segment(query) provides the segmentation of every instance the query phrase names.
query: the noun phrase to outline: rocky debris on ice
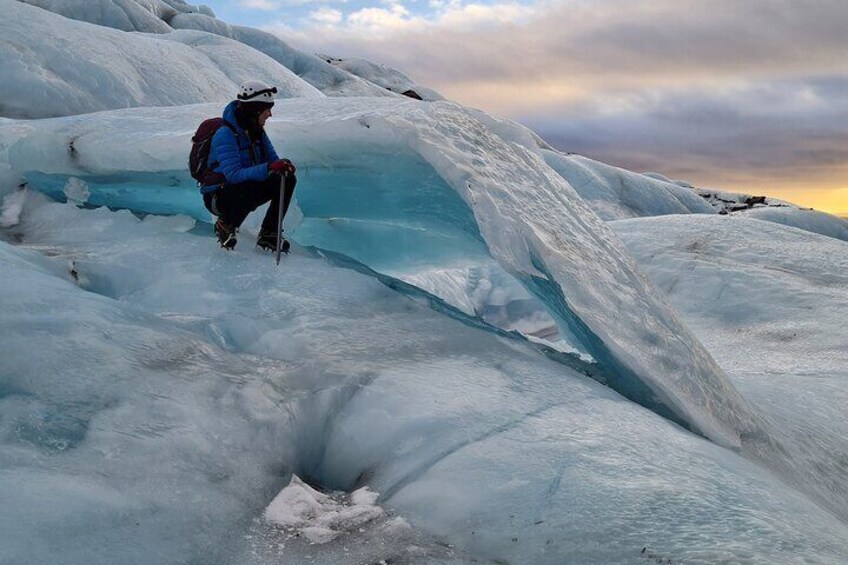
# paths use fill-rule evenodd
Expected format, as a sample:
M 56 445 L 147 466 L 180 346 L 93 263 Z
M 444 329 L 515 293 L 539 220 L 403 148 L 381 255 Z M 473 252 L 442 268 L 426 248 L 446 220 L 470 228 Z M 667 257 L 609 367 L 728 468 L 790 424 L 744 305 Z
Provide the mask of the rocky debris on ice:
M 796 207 L 789 203 L 778 200 L 760 196 L 698 188 L 692 188 L 696 193 L 703 198 L 711 205 L 716 208 L 718 213 L 723 215 L 744 210 L 748 210 L 755 207 Z

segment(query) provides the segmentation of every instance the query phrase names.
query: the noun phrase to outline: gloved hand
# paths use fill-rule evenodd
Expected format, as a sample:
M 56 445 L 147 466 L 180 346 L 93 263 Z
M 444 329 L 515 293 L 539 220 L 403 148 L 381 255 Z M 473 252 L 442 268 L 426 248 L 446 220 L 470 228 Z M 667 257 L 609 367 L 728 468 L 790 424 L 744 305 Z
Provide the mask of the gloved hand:
M 290 160 L 286 159 L 279 159 L 268 164 L 268 169 L 270 174 L 292 174 L 292 175 L 296 172 L 296 168 Z

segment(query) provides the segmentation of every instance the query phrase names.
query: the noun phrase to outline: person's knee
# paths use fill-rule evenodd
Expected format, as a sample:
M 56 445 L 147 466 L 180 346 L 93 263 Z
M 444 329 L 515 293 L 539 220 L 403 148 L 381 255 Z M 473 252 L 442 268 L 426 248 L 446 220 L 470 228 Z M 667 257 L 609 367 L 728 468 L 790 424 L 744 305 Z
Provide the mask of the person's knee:
M 253 187 L 255 194 L 260 194 L 262 200 L 268 201 L 266 200 L 273 198 L 274 195 L 279 192 L 280 187 L 279 180 L 275 178 L 277 175 L 273 175 L 261 183 Z

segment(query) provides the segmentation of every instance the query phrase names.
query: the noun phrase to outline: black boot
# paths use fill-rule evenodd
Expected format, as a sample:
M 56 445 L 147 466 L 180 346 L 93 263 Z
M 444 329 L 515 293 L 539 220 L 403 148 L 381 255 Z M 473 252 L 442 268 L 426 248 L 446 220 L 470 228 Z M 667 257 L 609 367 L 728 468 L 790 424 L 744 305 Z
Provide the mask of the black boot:
M 216 222 L 214 228 L 217 238 L 221 247 L 228 250 L 232 250 L 237 244 L 236 234 L 238 229 L 224 222 L 219 218 Z
M 256 245 L 265 250 L 275 251 L 277 244 L 277 235 L 271 230 L 261 229 L 257 237 Z M 290 244 L 286 238 L 280 233 L 281 242 L 280 243 L 282 252 L 288 253 L 290 249 Z

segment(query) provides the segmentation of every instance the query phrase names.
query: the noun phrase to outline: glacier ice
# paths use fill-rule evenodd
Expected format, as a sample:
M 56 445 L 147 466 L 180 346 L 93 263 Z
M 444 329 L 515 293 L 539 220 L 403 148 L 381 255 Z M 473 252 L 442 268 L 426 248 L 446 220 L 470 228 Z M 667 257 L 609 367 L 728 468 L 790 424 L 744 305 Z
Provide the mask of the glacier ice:
M 396 96 L 387 89 L 330 64 L 315 55 L 305 53 L 293 48 L 277 36 L 258 29 L 231 25 L 216 18 L 213 11 L 204 5 L 193 6 L 183 2 L 167 2 L 163 0 L 25 0 L 29 3 L 66 17 L 106 27 L 127 31 L 166 34 L 176 29 L 204 32 L 239 42 L 253 49 L 257 60 L 245 66 L 249 69 L 254 65 L 262 66 L 262 54 L 271 57 L 284 67 L 291 70 L 300 76 L 308 83 L 328 95 L 337 96 Z M 243 71 L 244 67 L 230 67 L 226 70 L 235 73 Z M 74 27 L 65 28 L 65 33 L 73 34 Z M 198 98 L 192 102 L 201 102 L 208 99 Z M 433 93 L 433 98 L 441 98 Z
M 611 223 L 647 274 L 663 290 L 687 322 L 750 401 L 772 419 L 772 432 L 801 468 L 805 487 L 824 505 L 845 519 L 848 506 L 848 466 L 838 454 L 848 453 L 848 429 L 844 424 L 844 408 L 848 399 L 838 384 L 845 380 L 848 357 L 841 329 L 848 310 L 848 243 L 794 228 L 754 219 L 749 216 L 671 216 L 620 221 Z
M 764 440 L 760 424 L 708 354 L 678 320 L 663 298 L 640 274 L 622 246 L 563 179 L 546 166 L 540 157 L 520 145 L 508 144 L 471 115 L 451 103 L 364 99 L 281 100 L 268 130 L 278 149 L 299 164 L 303 183 L 296 199 L 309 201 L 311 189 L 317 203 L 346 202 L 344 219 L 327 210 L 304 214 L 302 224 L 306 237 L 332 248 L 332 240 L 357 259 L 374 260 L 352 252 L 365 219 L 397 244 L 391 251 L 400 263 L 420 252 L 427 263 L 441 267 L 467 257 L 472 265 L 480 265 L 485 252 L 537 298 L 569 344 L 589 354 L 598 364 L 606 382 L 629 397 L 722 444 L 739 447 L 743 436 L 753 443 Z M 39 171 L 64 187 L 65 177 L 85 171 L 94 204 L 131 208 L 140 212 L 163 212 L 158 206 L 169 206 L 172 212 L 208 219 L 183 168 L 185 145 L 194 125 L 217 109 L 207 105 L 170 109 L 131 109 L 90 119 L 78 116 L 25 124 L 26 132 L 14 125 L 0 130 L 0 141 L 8 146 L 9 161 L 17 171 Z M 385 205 L 367 201 L 357 208 L 357 176 L 380 162 L 399 159 L 406 165 L 417 161 L 423 174 L 412 178 L 424 192 L 418 199 L 414 188 L 394 185 L 392 176 L 384 179 Z M 415 222 L 426 216 L 435 222 L 423 237 L 452 237 L 452 245 L 424 246 Z M 147 191 L 126 176 L 126 170 L 146 173 L 145 182 L 160 179 Z M 322 184 L 323 169 L 342 171 L 341 182 Z M 364 254 L 385 254 L 387 246 L 362 245 Z M 370 178 L 368 199 L 380 195 L 375 178 Z M 50 192 L 50 182 L 31 174 L 32 181 Z M 343 180 L 344 172 L 351 162 L 357 168 Z M 103 201 L 94 185 L 98 179 L 103 186 Z M 396 206 L 398 196 L 408 201 L 407 208 Z M 112 142 L 119 131 L 124 143 Z M 383 215 L 375 222 L 371 210 Z M 356 198 L 344 200 L 347 191 Z
M 442 252 L 442 248 L 476 262 L 483 250 L 541 302 L 569 343 L 584 350 L 602 367 L 608 382 L 629 397 L 725 445 L 740 446 L 740 435 L 759 442 L 761 425 L 706 352 L 676 318 L 663 299 L 638 272 L 624 248 L 563 179 L 546 166 L 539 156 L 519 145 L 507 143 L 471 115 L 451 103 L 363 99 L 281 100 L 268 130 L 277 147 L 301 166 L 303 185 L 309 187 L 311 169 L 343 169 L 352 159 L 359 168 L 391 157 L 422 162 L 434 171 L 432 185 L 418 202 L 409 188 L 390 185 L 386 205 L 376 208 L 385 215 L 397 194 L 412 199 L 410 210 L 398 209 L 407 224 L 376 222 L 377 227 L 391 231 L 397 258 Z M 9 161 L 17 171 L 40 171 L 64 185 L 66 175 L 84 172 L 90 188 L 98 176 L 112 201 L 96 201 L 98 188 L 92 188 L 91 202 L 152 213 L 163 211 L 138 208 L 139 201 L 164 202 L 172 211 L 207 218 L 183 169 L 184 148 L 194 125 L 218 108 L 195 106 L 176 109 L 134 109 L 89 119 L 78 116 L 45 121 L 22 135 L 19 128 L 0 129 L 0 138 L 8 147 Z M 455 244 L 431 248 L 419 245 L 414 223 L 417 211 L 439 224 L 452 226 Z M 125 175 L 130 170 L 171 179 L 164 188 L 160 180 L 151 192 L 135 185 L 125 190 L 111 175 Z M 328 239 L 361 226 L 355 207 L 349 214 L 354 221 L 321 222 Z M 354 187 L 316 183 L 311 187 L 319 201 L 330 202 Z M 314 239 L 316 227 L 307 212 L 301 224 Z M 181 186 L 172 199 L 162 201 L 162 195 Z M 308 188 L 299 190 L 298 200 L 310 198 Z M 116 130 L 125 143 L 112 143 Z M 459 198 L 449 198 L 448 185 Z M 409 239 L 396 236 L 400 227 Z M 340 241 L 357 242 L 349 237 L 336 237 Z
M 749 219 L 723 219 L 686 186 L 553 151 L 528 128 L 451 103 L 410 102 L 385 88 L 409 78 L 360 60 L 336 67 L 267 33 L 219 22 L 210 9 L 175 0 L 35 0 L 23 4 L 0 0 L 2 37 L 2 116 L 52 116 L 128 106 L 167 105 L 40 120 L 0 120 L 0 265 L 0 508 L 0 562 L 71 563 L 480 562 L 638 562 L 646 557 L 681 562 L 843 562 L 846 555 L 843 358 L 837 312 L 819 329 L 813 320 L 825 305 L 841 306 L 840 242 Z M 184 168 L 189 138 L 201 119 L 218 114 L 247 66 L 287 87 L 268 129 L 278 149 L 298 163 L 301 183 L 286 228 L 298 245 L 279 269 L 249 244 L 224 254 L 214 246 L 208 217 Z M 685 329 L 670 306 L 683 292 L 715 297 L 715 310 L 689 302 L 679 310 L 695 332 Z M 281 526 L 280 505 L 294 494 L 315 513 Z M 766 234 L 780 253 L 754 246 L 740 254 L 738 241 Z M 762 288 L 764 298 L 756 302 L 734 283 L 741 278 Z M 603 220 L 691 212 L 711 213 L 610 223 Z M 802 336 L 792 335 L 779 316 L 798 316 Z M 639 241 L 644 233 L 667 233 L 668 242 Z M 258 213 L 244 227 L 244 242 L 257 229 Z M 613 231 L 621 234 L 642 266 L 638 267 Z M 85 23 L 62 18 L 26 4 L 37 4 Z M 710 353 L 731 369 L 728 380 Z
M 403 72 L 382 64 L 378 64 L 362 58 L 338 58 L 322 54 L 317 55 L 332 65 L 340 68 L 371 83 L 378 85 L 392 92 L 404 94 L 411 90 L 422 99 L 429 101 L 444 100 L 443 96 L 431 89 L 419 84 Z
M 785 207 L 757 207 L 744 211 L 744 215 L 754 218 L 784 225 L 842 240 L 848 242 L 848 220 L 816 210 L 799 208 L 795 206 Z
M 1 0 L 0 7 L 5 16 L 0 22 L 0 34 L 5 40 L 0 46 L 0 73 L 6 79 L 0 83 L 0 115 L 15 118 L 41 118 L 139 106 L 166 106 L 230 100 L 237 90 L 239 82 L 247 77 L 261 79 L 277 86 L 280 98 L 319 96 L 323 93 L 338 96 L 363 95 L 393 97 L 397 95 L 331 65 L 317 57 L 299 52 L 271 34 L 248 28 L 233 28 L 200 12 L 186 15 L 226 25 L 226 33 L 211 34 L 207 28 L 175 30 L 170 26 L 156 33 L 127 33 L 107 26 L 115 23 L 108 14 L 115 4 L 104 0 L 102 9 L 91 8 L 91 19 L 102 25 L 73 20 L 16 0 Z M 62 0 L 45 6 L 84 20 L 88 12 Z M 143 31 L 153 31 L 142 25 Z M 27 26 L 17 25 L 26 20 Z
M 143 105 L 174 105 L 231 100 L 238 87 L 238 79 L 243 78 L 245 60 L 250 60 L 254 75 L 277 85 L 282 96 L 321 96 L 318 92 L 288 70 L 242 44 L 214 37 L 214 41 L 178 31 L 171 42 L 158 35 L 131 34 L 108 28 L 71 20 L 14 0 L 1 0 L 0 7 L 5 16 L 0 21 L 0 34 L 5 40 L 0 45 L 0 73 L 5 78 L 0 83 L 0 115 L 19 118 L 40 118 Z M 197 42 L 197 49 L 177 41 Z
M 252 28 L 241 26 L 230 26 L 229 36 L 267 55 L 293 71 L 304 80 L 328 96 L 356 97 L 360 96 L 381 97 L 394 97 L 398 95 L 338 68 L 333 66 L 316 56 L 298 51 L 273 34 Z
M 694 190 L 721 214 L 732 214 L 751 217 L 780 224 L 831 237 L 848 241 L 848 220 L 809 208 L 804 208 L 787 201 L 748 194 L 731 192 L 707 188 L 695 188 Z
M 155 36 L 156 39 L 175 41 L 189 46 L 208 57 L 211 63 L 222 70 L 232 82 L 238 85 L 248 80 L 261 80 L 277 87 L 276 98 L 299 98 L 322 97 L 323 95 L 319 90 L 303 80 L 287 68 L 280 65 L 273 59 L 237 41 L 201 31 L 189 30 L 177 30 L 166 34 Z M 223 98 L 233 98 L 233 94 L 227 92 Z
M 546 163 L 559 173 L 570 184 L 601 218 L 608 221 L 647 216 L 691 213 L 712 214 L 716 211 L 692 190 L 666 180 L 636 173 L 595 161 L 579 155 L 566 155 L 560 152 L 547 150 L 542 152 Z
M 471 115 L 450 104 L 436 103 L 426 110 L 417 102 L 323 99 L 280 101 L 277 117 L 268 127 L 272 140 L 300 165 L 302 183 L 294 214 L 299 224 L 288 227 L 296 242 L 342 253 L 379 271 L 419 286 L 461 310 L 508 329 L 527 328 L 559 349 L 573 352 L 598 364 L 589 373 L 619 392 L 663 416 L 742 452 L 796 481 L 802 466 L 789 456 L 759 414 L 749 406 L 662 299 L 637 272 L 624 250 L 576 196 L 569 200 L 568 186 L 522 145 L 507 145 Z M 135 109 L 94 118 L 68 117 L 30 125 L 22 137 L 20 124 L 8 124 L 17 141 L 8 143 L 9 160 L 18 171 L 43 170 L 27 173 L 34 185 L 51 194 L 64 185 L 67 176 L 85 170 L 91 203 L 149 213 L 186 213 L 202 220 L 209 219 L 174 156 L 191 127 L 174 124 L 198 122 L 210 105 L 170 110 Z M 135 124 L 122 147 L 110 143 L 110 128 L 123 128 L 131 119 Z M 530 181 L 536 188 L 532 198 L 520 187 Z M 74 139 L 74 154 L 66 150 L 68 138 Z M 119 173 L 116 163 L 135 171 Z M 99 291 L 114 296 L 108 284 Z
M 410 554 L 412 544 L 435 561 L 485 559 L 542 563 L 577 561 L 629 562 L 638 559 L 642 546 L 680 562 L 715 562 L 723 559 L 836 561 L 845 553 L 846 527 L 762 469 L 732 452 L 691 434 L 561 364 L 541 357 L 532 346 L 457 322 L 363 274 L 333 264 L 298 247 L 279 270 L 262 252 L 223 253 L 181 217 L 147 216 L 143 221 L 126 211 L 83 209 L 52 202 L 35 193 L 27 202 L 18 227 L 24 244 L 1 243 L 4 293 L 0 294 L 3 375 L 0 393 L 3 476 L 0 498 L 4 506 L 24 509 L 17 517 L 0 513 L 9 541 L 0 548 L 4 560 L 105 562 L 117 555 L 137 562 L 234 561 L 248 563 L 257 555 L 291 561 L 341 562 L 359 533 L 344 534 L 320 547 L 287 542 L 287 534 L 255 523 L 295 473 L 330 489 L 354 490 L 366 484 L 381 494 L 380 507 L 435 537 L 386 533 L 383 522 L 363 534 L 392 543 L 373 548 L 380 559 Z M 50 544 L 38 544 L 33 523 L 51 528 Z M 461 547 L 466 554 L 444 554 L 444 543 Z M 84 532 L 61 524 L 84 524 Z
M 160 0 L 19 0 L 23 2 L 66 17 L 124 31 L 136 31 L 150 33 L 166 33 L 173 30 L 166 22 L 178 13 L 176 9 Z
M 845 253 L 848 243 L 813 233 L 742 215 L 732 216 L 657 217 L 614 222 L 610 225 L 621 237 L 642 268 L 665 293 L 702 340 L 707 340 L 718 361 L 729 373 L 756 368 L 764 374 L 836 373 L 848 366 L 848 353 L 836 328 L 848 309 L 847 286 L 848 260 Z

